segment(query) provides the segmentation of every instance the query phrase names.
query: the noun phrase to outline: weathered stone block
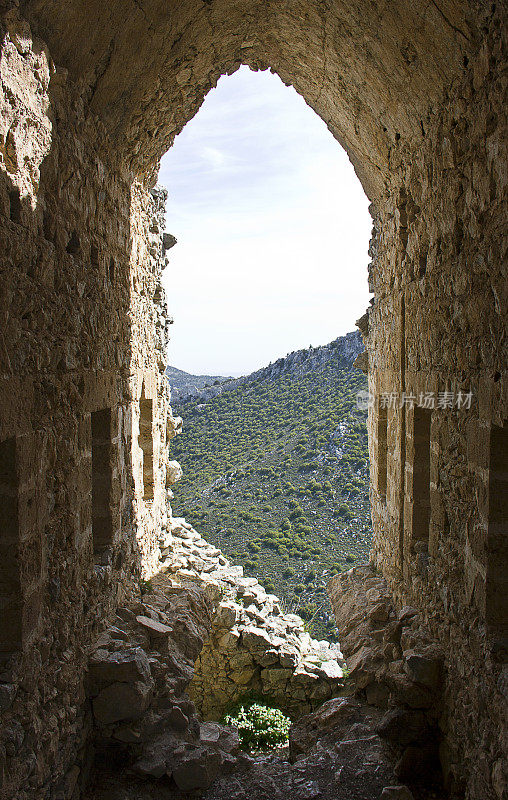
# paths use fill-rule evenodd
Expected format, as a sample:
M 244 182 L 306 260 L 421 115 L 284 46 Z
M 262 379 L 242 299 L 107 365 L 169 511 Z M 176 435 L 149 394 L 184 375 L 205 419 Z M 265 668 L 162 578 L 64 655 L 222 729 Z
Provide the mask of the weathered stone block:
M 94 716 L 97 726 L 108 725 L 119 721 L 139 718 L 148 709 L 151 693 L 151 685 L 139 681 L 135 683 L 113 683 L 107 686 L 94 698 L 92 704 Z
M 145 652 L 140 648 L 117 650 L 110 652 L 103 650 L 96 651 L 92 656 L 89 663 L 89 674 L 92 681 L 99 685 L 121 682 L 133 683 L 137 681 L 147 681 L 150 676 L 150 666 Z

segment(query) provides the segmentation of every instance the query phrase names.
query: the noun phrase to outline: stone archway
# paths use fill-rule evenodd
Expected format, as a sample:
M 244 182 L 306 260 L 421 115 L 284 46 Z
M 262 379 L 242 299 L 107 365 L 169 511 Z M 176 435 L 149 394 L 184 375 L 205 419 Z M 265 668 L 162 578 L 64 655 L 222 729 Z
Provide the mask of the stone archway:
M 26 17 L 45 38 L 57 63 L 63 64 L 78 83 L 87 109 L 102 120 L 124 160 L 137 173 L 152 174 L 156 163 L 219 77 L 245 63 L 253 68 L 272 68 L 286 83 L 291 83 L 325 122 L 350 155 L 370 200 L 376 200 L 393 181 L 395 151 L 418 149 L 427 125 L 427 114 L 438 106 L 462 71 L 463 63 L 477 48 L 479 19 L 472 8 L 452 2 L 428 3 L 421 7 L 405 2 L 373 3 L 357 0 L 353 3 L 263 2 L 256 0 L 232 4 L 221 0 L 185 2 L 172 9 L 160 0 L 131 4 L 128 14 L 123 3 L 61 6 L 56 0 L 42 2 L 24 2 Z
M 150 188 L 160 157 L 221 75 L 244 65 L 271 68 L 298 90 L 346 149 L 373 205 L 370 283 L 376 299 L 361 323 L 369 355 L 369 381 L 376 400 L 369 416 L 375 541 L 372 556 L 400 601 L 424 608 L 431 632 L 444 644 L 447 678 L 443 716 L 443 764 L 451 786 L 467 786 L 468 798 L 502 798 L 503 623 L 489 614 L 491 559 L 506 560 L 506 548 L 489 522 L 489 488 L 500 484 L 490 473 L 500 459 L 488 455 L 492 429 L 502 429 L 508 413 L 505 342 L 506 302 L 501 225 L 506 188 L 505 130 L 503 120 L 503 5 L 446 0 L 419 5 L 409 2 L 237 2 L 189 0 L 174 8 L 161 0 L 103 3 L 65 3 L 50 0 L 7 1 L 2 5 L 1 190 L 4 254 L 1 270 L 1 445 L 22 453 L 27 485 L 37 475 L 38 508 L 29 510 L 17 488 L 13 507 L 22 508 L 20 519 L 11 515 L 21 622 L 15 645 L 2 654 L 2 705 L 8 724 L 46 732 L 44 737 L 4 739 L 10 754 L 5 783 L 12 797 L 27 782 L 25 764 L 31 763 L 30 787 L 49 798 L 83 752 L 84 706 L 73 699 L 82 696 L 87 646 L 128 589 L 136 569 L 153 570 L 158 550 L 157 535 L 166 511 L 164 445 L 176 426 L 167 418 L 167 397 L 163 379 L 165 332 L 160 320 L 166 304 L 158 282 L 165 259 L 162 246 L 162 197 Z M 101 442 L 116 463 L 109 494 L 119 523 L 101 564 L 93 563 L 91 414 L 111 408 L 110 442 Z M 133 426 L 143 380 L 153 398 L 154 500 L 148 507 L 133 483 Z M 424 423 L 401 398 L 443 395 Z M 385 393 L 400 398 L 386 413 L 378 400 Z M 9 573 L 6 566 L 1 603 L 9 610 Z M 471 408 L 456 406 L 458 393 L 473 393 Z

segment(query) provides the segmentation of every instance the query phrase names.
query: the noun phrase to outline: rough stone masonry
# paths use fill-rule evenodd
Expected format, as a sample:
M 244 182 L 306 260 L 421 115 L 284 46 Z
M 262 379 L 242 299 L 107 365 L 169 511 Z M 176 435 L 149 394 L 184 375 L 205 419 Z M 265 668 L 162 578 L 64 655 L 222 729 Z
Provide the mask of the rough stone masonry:
M 90 770 L 91 726 L 85 679 L 91 649 L 139 579 L 147 579 L 158 569 L 161 533 L 171 516 L 166 493 L 176 467 L 168 467 L 167 443 L 180 424 L 171 414 L 164 372 L 168 317 L 159 278 L 165 265 L 162 194 L 153 188 L 159 160 L 219 77 L 245 64 L 254 69 L 271 68 L 298 90 L 348 152 L 372 205 L 370 284 L 375 297 L 360 324 L 366 341 L 372 402 L 369 418 L 374 536 L 372 562 L 387 581 L 398 609 L 416 607 L 429 635 L 443 650 L 439 756 L 449 793 L 472 800 L 506 799 L 508 484 L 506 336 L 507 304 L 506 247 L 506 4 L 500 1 L 372 1 L 184 0 L 178 4 L 149 0 L 74 3 L 67 0 L 1 0 L 0 107 L 0 610 L 0 792 L 5 800 L 77 798 Z M 473 394 L 470 408 L 458 408 L 453 400 L 432 406 L 403 401 L 428 395 L 457 398 L 459 392 Z M 385 394 L 397 398 L 386 408 L 379 399 Z

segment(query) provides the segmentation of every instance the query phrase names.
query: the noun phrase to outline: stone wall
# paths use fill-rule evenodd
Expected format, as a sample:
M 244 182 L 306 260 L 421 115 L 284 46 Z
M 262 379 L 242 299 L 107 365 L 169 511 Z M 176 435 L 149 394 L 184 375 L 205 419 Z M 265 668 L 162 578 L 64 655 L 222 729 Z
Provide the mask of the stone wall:
M 371 283 L 375 293 L 366 340 L 370 364 L 370 389 L 374 399 L 369 418 L 374 534 L 372 560 L 387 578 L 400 604 L 415 604 L 425 615 L 432 636 L 446 644 L 447 690 L 441 725 L 445 735 L 441 756 L 449 787 L 470 797 L 503 797 L 499 773 L 507 743 L 504 710 L 506 704 L 507 510 L 505 501 L 494 500 L 499 491 L 506 497 L 508 386 L 506 367 L 506 239 L 500 235 L 507 176 L 499 158 L 506 148 L 506 129 L 500 117 L 502 82 L 497 75 L 503 48 L 501 29 L 494 17 L 477 56 L 470 61 L 465 77 L 449 87 L 447 108 L 428 116 L 420 152 L 392 164 L 402 187 L 376 214 L 375 257 L 371 266 Z M 435 408 L 417 408 L 422 393 L 434 393 Z M 471 407 L 456 408 L 458 393 L 472 393 Z M 383 393 L 396 393 L 395 407 L 383 408 Z M 400 407 L 404 393 L 417 402 Z M 451 393 L 453 407 L 446 407 L 445 393 Z
M 339 645 L 314 640 L 304 628 L 304 621 L 298 615 L 282 613 L 279 598 L 267 592 L 254 577 L 245 577 L 241 566 L 232 565 L 219 549 L 208 543 L 184 519 L 176 518 L 168 524 L 161 542 L 162 553 L 161 572 L 166 572 L 184 586 L 198 587 L 210 599 L 212 609 L 210 630 L 194 666 L 195 674 L 188 688 L 189 694 L 204 719 L 218 720 L 237 703 L 260 697 L 283 710 L 293 718 L 307 712 L 339 693 L 344 683 L 343 660 Z
M 2 252 L 0 270 L 0 484 L 2 516 L 0 599 L 0 755 L 1 797 L 59 797 L 66 773 L 86 763 L 87 728 L 83 684 L 88 648 L 133 581 L 152 575 L 159 555 L 156 533 L 166 516 L 166 446 L 175 429 L 169 409 L 164 357 L 166 342 L 165 302 L 159 278 L 165 263 L 162 245 L 164 193 L 146 190 L 98 154 L 98 143 L 104 134 L 100 123 L 85 116 L 79 94 L 64 70 L 55 66 L 44 43 L 31 35 L 30 27 L 12 9 L 3 20 L 0 68 L 2 113 L 0 120 L 0 203 Z M 153 481 L 152 498 L 145 501 L 139 423 L 141 394 L 152 403 L 150 432 Z
M 430 633 L 444 643 L 447 680 L 444 693 L 442 759 L 451 789 L 473 800 L 502 798 L 503 704 L 506 699 L 506 496 L 506 285 L 502 217 L 506 191 L 506 135 L 503 107 L 506 18 L 504 3 L 417 3 L 399 0 L 381 6 L 359 0 L 346 4 L 266 3 L 187 0 L 174 9 L 153 0 L 126 7 L 124 2 L 79 4 L 48 0 L 3 0 L 0 69 L 0 238 L 0 490 L 1 494 L 0 769 L 2 798 L 57 798 L 78 790 L 86 775 L 88 727 L 83 677 L 90 647 L 134 582 L 156 570 L 160 535 L 169 514 L 165 488 L 179 470 L 166 467 L 166 443 L 179 426 L 170 414 L 164 375 L 167 326 L 160 274 L 164 265 L 162 195 L 151 189 L 159 158 L 220 76 L 245 63 L 256 69 L 270 66 L 299 91 L 347 149 L 373 205 L 371 285 L 375 295 L 365 326 L 371 389 L 375 399 L 369 418 L 375 539 L 372 557 L 400 603 L 412 602 L 426 617 Z M 408 407 L 379 408 L 380 393 L 459 392 L 473 392 L 471 409 L 437 408 L 427 415 Z

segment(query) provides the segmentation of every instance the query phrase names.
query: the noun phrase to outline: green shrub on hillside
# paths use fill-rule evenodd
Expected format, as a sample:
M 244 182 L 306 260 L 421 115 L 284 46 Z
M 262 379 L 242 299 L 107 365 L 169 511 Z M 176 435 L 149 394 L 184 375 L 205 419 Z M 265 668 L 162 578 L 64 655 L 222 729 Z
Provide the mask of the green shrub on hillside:
M 259 378 L 209 400 L 198 412 L 199 399 L 193 398 L 177 409 L 184 419 L 184 433 L 170 442 L 171 456 L 182 463 L 184 477 L 175 487 L 174 514 L 186 516 L 208 540 L 222 548 L 226 556 L 241 564 L 296 610 L 316 602 L 317 611 L 308 622 L 315 636 L 329 635 L 333 621 L 326 594 L 326 583 L 333 570 L 340 571 L 342 565 L 366 560 L 370 546 L 370 511 L 368 499 L 368 464 L 365 414 L 355 408 L 355 393 L 366 386 L 364 375 L 353 370 L 339 367 L 339 351 L 314 373 L 287 373 L 273 379 Z M 313 569 L 317 575 L 312 581 L 305 578 Z

